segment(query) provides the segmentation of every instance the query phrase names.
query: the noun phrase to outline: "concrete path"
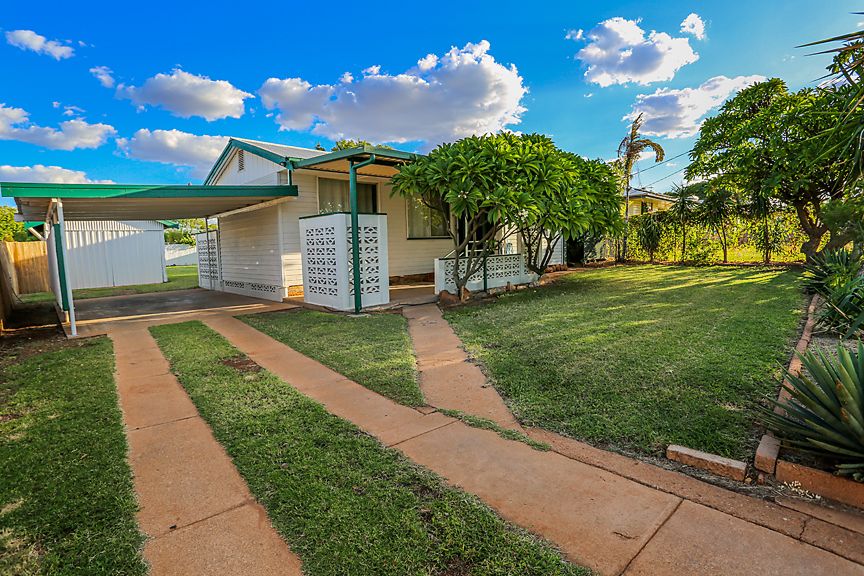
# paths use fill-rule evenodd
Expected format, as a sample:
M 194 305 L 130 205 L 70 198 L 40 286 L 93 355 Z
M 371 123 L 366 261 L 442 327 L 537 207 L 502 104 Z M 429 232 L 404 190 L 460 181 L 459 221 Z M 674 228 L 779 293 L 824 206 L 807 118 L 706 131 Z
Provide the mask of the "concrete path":
M 408 321 L 408 328 L 414 346 L 420 378 L 419 383 L 426 402 L 433 407 L 460 411 L 492 420 L 504 427 L 521 431 L 521 427 L 493 386 L 488 383 L 486 377 L 477 365 L 470 362 L 460 340 L 443 317 L 440 309 L 434 304 L 404 307 L 402 312 Z
M 116 361 L 115 376 L 129 444 L 129 457 L 139 504 L 138 523 L 148 537 L 143 554 L 151 566 L 150 575 L 242 575 L 302 574 L 300 562 L 272 527 L 265 511 L 253 498 L 230 458 L 216 440 L 182 387 L 170 372 L 168 363 L 147 329 L 138 327 L 111 331 Z
M 539 452 L 521 443 L 505 440 L 493 432 L 472 428 L 440 414 L 411 409 L 395 403 L 351 381 L 232 317 L 213 317 L 205 322 L 263 367 L 284 379 L 304 394 L 322 403 L 331 413 L 351 421 L 386 444 L 480 498 L 505 518 L 554 542 L 571 561 L 597 570 L 600 574 L 703 575 L 751 574 L 818 575 L 864 575 L 864 535 L 824 523 L 817 525 L 821 535 L 805 538 L 808 525 L 818 520 L 795 511 L 735 494 L 729 499 L 715 495 L 702 500 L 693 495 L 695 479 L 667 471 L 650 483 L 652 466 L 636 462 L 650 470 L 645 482 L 636 478 L 640 474 L 628 469 L 630 477 L 572 457 L 578 446 L 560 442 L 552 452 Z M 707 492 L 721 489 L 703 484 Z M 611 462 L 609 468 L 624 464 Z

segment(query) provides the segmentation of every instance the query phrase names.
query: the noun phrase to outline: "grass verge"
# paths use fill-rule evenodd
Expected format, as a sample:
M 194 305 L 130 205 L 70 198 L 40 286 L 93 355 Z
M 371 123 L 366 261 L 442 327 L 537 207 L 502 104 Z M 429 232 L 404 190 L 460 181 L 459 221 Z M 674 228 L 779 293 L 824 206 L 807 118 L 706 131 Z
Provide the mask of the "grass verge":
M 394 314 L 375 314 L 359 317 L 353 317 L 302 309 L 250 315 L 238 318 L 260 331 L 327 366 L 354 381 L 399 403 L 410 406 L 423 405 L 423 399 L 417 380 L 416 365 L 406 320 L 402 316 Z
M 197 265 L 188 266 L 171 266 L 166 268 L 169 281 L 161 283 L 98 288 L 87 288 L 73 290 L 73 299 L 84 299 L 113 296 L 149 293 L 188 289 L 198 287 Z M 55 298 L 51 292 L 44 292 L 23 295 L 19 296 L 23 303 L 35 303 L 51 301 Z
M 617 267 L 576 272 L 550 286 L 506 295 L 492 304 L 451 310 L 445 316 L 473 354 L 480 359 L 518 417 L 526 424 L 541 427 L 613 448 L 660 454 L 670 442 L 744 460 L 755 446 L 754 407 L 765 395 L 776 394 L 780 365 L 786 362 L 806 303 L 793 271 L 753 268 L 695 268 L 645 265 Z
M 251 488 L 254 495 L 266 508 L 275 527 L 303 561 L 304 572 L 314 576 L 350 574 L 355 575 L 454 574 L 491 575 L 587 574 L 587 570 L 565 563 L 554 549 L 523 531 L 508 525 L 474 497 L 445 485 L 436 475 L 411 463 L 396 450 L 388 449 L 350 423 L 335 417 L 268 371 L 242 371 L 221 362 L 242 355 L 222 337 L 197 321 L 150 328 L 177 376 Z
M 0 380 L 0 574 L 32 574 L 143 575 L 148 571 L 139 551 L 143 541 L 134 517 L 137 507 L 126 457 L 127 447 L 113 380 L 113 351 L 107 337 L 75 343 L 64 342 L 47 345 L 52 350 L 36 353 L 37 342 L 26 345 L 30 348 L 13 351 L 22 356 L 3 370 Z

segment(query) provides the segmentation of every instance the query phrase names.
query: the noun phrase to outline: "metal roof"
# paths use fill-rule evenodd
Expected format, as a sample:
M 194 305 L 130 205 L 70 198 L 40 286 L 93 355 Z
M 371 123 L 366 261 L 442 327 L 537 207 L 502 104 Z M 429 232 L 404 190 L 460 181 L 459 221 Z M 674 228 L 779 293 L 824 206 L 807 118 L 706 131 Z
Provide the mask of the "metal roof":
M 284 197 L 298 195 L 297 186 L 227 186 L 176 185 L 60 184 L 44 183 L 0 183 L 0 195 L 15 199 L 21 220 L 43 221 L 54 197 L 63 201 L 64 217 L 68 220 L 164 220 L 207 217 Z

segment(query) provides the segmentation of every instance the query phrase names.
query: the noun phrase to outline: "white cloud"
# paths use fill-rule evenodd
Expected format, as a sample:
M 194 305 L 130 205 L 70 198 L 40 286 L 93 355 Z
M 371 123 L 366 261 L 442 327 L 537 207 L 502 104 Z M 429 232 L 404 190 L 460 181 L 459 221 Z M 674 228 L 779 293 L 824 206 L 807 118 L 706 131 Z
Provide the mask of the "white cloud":
M 705 24 L 701 17 L 695 13 L 691 13 L 681 22 L 680 31 L 683 33 L 692 35 L 699 40 L 703 40 L 705 37 Z
M 486 40 L 476 43 L 468 43 L 462 48 L 454 47 L 443 56 L 427 55 L 419 60 L 416 67 L 395 75 L 383 73 L 378 65 L 363 70 L 363 76 L 352 83 L 313 85 L 300 78 L 269 78 L 259 90 L 264 107 L 278 112 L 276 119 L 283 130 L 305 130 L 311 127 L 313 133 L 333 139 L 356 138 L 379 142 L 422 141 L 432 145 L 466 136 L 500 131 L 519 123 L 524 110 L 521 101 L 527 90 L 515 66 L 506 66 L 496 61 L 489 52 L 490 46 Z
M 757 75 L 729 78 L 725 76 L 717 76 L 708 80 L 696 88 L 672 89 L 662 88 L 657 90 L 652 94 L 644 94 L 638 95 L 630 113 L 623 119 L 632 120 L 640 113 L 644 113 L 644 122 L 641 132 L 647 135 L 675 138 L 689 137 L 696 134 L 706 114 L 723 103 L 727 99 L 742 89 L 756 82 L 764 81 L 765 77 Z
M 31 30 L 14 30 L 5 32 L 6 43 L 24 50 L 29 50 L 41 54 L 45 54 L 50 56 L 57 60 L 71 58 L 74 54 L 74 48 L 55 40 L 48 40 L 44 37 Z
M 58 166 L 46 166 L 38 164 L 31 166 L 22 166 L 0 165 L 0 181 L 15 182 L 37 182 L 71 184 L 81 184 L 92 183 L 113 184 L 112 180 L 90 180 L 85 172 L 63 168 Z
M 82 148 L 97 148 L 106 142 L 109 137 L 113 136 L 116 132 L 112 126 L 100 123 L 91 124 L 82 119 L 67 120 L 59 124 L 59 128 L 39 126 L 30 122 L 28 113 L 23 109 L 6 106 L 0 102 L 0 140 L 13 140 L 30 143 L 52 149 L 67 150 Z
M 112 69 L 106 66 L 97 66 L 89 69 L 89 71 L 101 84 L 104 88 L 113 88 L 115 83 Z
M 253 96 L 237 88 L 226 80 L 212 80 L 205 76 L 194 75 L 177 68 L 170 74 L 160 73 L 147 79 L 141 87 L 120 85 L 116 88 L 118 97 L 127 98 L 140 107 L 148 105 L 159 106 L 180 117 L 187 118 L 194 116 L 199 116 L 211 121 L 228 117 L 239 118 L 244 114 L 244 100 Z
M 697 61 L 699 57 L 690 46 L 688 38 L 674 38 L 667 33 L 652 31 L 646 36 L 645 32 L 639 25 L 640 20 L 628 20 L 617 16 L 602 22 L 583 35 L 590 42 L 575 55 L 587 68 L 585 76 L 588 81 L 606 87 L 615 84 L 635 83 L 645 85 L 655 82 L 670 80 L 681 67 Z
M 570 29 L 565 36 L 565 39 L 576 41 L 581 41 L 584 37 L 584 29 Z
M 159 130 L 139 129 L 130 139 L 122 138 L 117 139 L 118 147 L 127 157 L 191 168 L 194 176 L 204 178 L 228 142 L 228 137 L 220 136 L 197 135 L 177 130 Z

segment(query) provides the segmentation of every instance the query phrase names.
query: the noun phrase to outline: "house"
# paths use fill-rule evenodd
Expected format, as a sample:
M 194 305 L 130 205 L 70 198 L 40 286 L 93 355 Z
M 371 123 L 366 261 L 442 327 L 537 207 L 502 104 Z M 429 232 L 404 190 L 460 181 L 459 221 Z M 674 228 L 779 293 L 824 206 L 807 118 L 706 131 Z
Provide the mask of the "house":
M 200 279 L 202 287 L 214 287 L 231 292 L 275 300 L 302 293 L 309 295 L 310 290 L 332 292 L 328 286 L 317 286 L 316 281 L 334 282 L 336 262 L 330 273 L 322 269 L 318 248 L 304 247 L 310 224 L 308 218 L 320 215 L 335 215 L 330 221 L 346 220 L 350 212 L 350 175 L 352 163 L 356 166 L 356 185 L 359 216 L 364 232 L 381 231 L 375 250 L 381 251 L 374 261 L 364 263 L 377 269 L 379 285 L 368 289 L 381 297 L 368 303 L 386 303 L 385 283 L 436 278 L 436 264 L 445 268 L 453 246 L 444 217 L 418 201 L 392 195 L 391 179 L 400 164 L 412 160 L 413 154 L 396 150 L 367 147 L 344 151 L 328 152 L 232 137 L 204 182 L 205 186 L 236 185 L 294 185 L 297 195 L 218 215 L 218 239 L 212 234 L 198 236 L 199 254 L 207 260 L 207 242 L 216 242 L 204 267 L 210 277 Z M 492 276 L 494 282 L 516 282 L 527 276 L 519 251 L 522 245 L 515 236 L 500 239 L 500 258 L 491 258 L 483 279 L 477 278 L 475 289 Z M 304 276 L 304 250 L 316 251 L 314 273 Z M 348 252 L 341 255 L 334 249 L 328 258 L 350 267 Z M 446 270 L 437 270 L 436 288 L 447 288 Z M 344 308 L 335 300 L 323 296 L 318 302 L 336 308 Z M 555 264 L 563 262 L 563 242 L 558 242 Z M 338 233 L 337 248 L 347 243 L 343 231 Z M 361 167 L 370 157 L 374 162 Z
M 640 188 L 630 187 L 628 216 L 633 216 L 658 211 L 664 211 L 669 209 L 674 202 L 674 198 L 667 195 Z

